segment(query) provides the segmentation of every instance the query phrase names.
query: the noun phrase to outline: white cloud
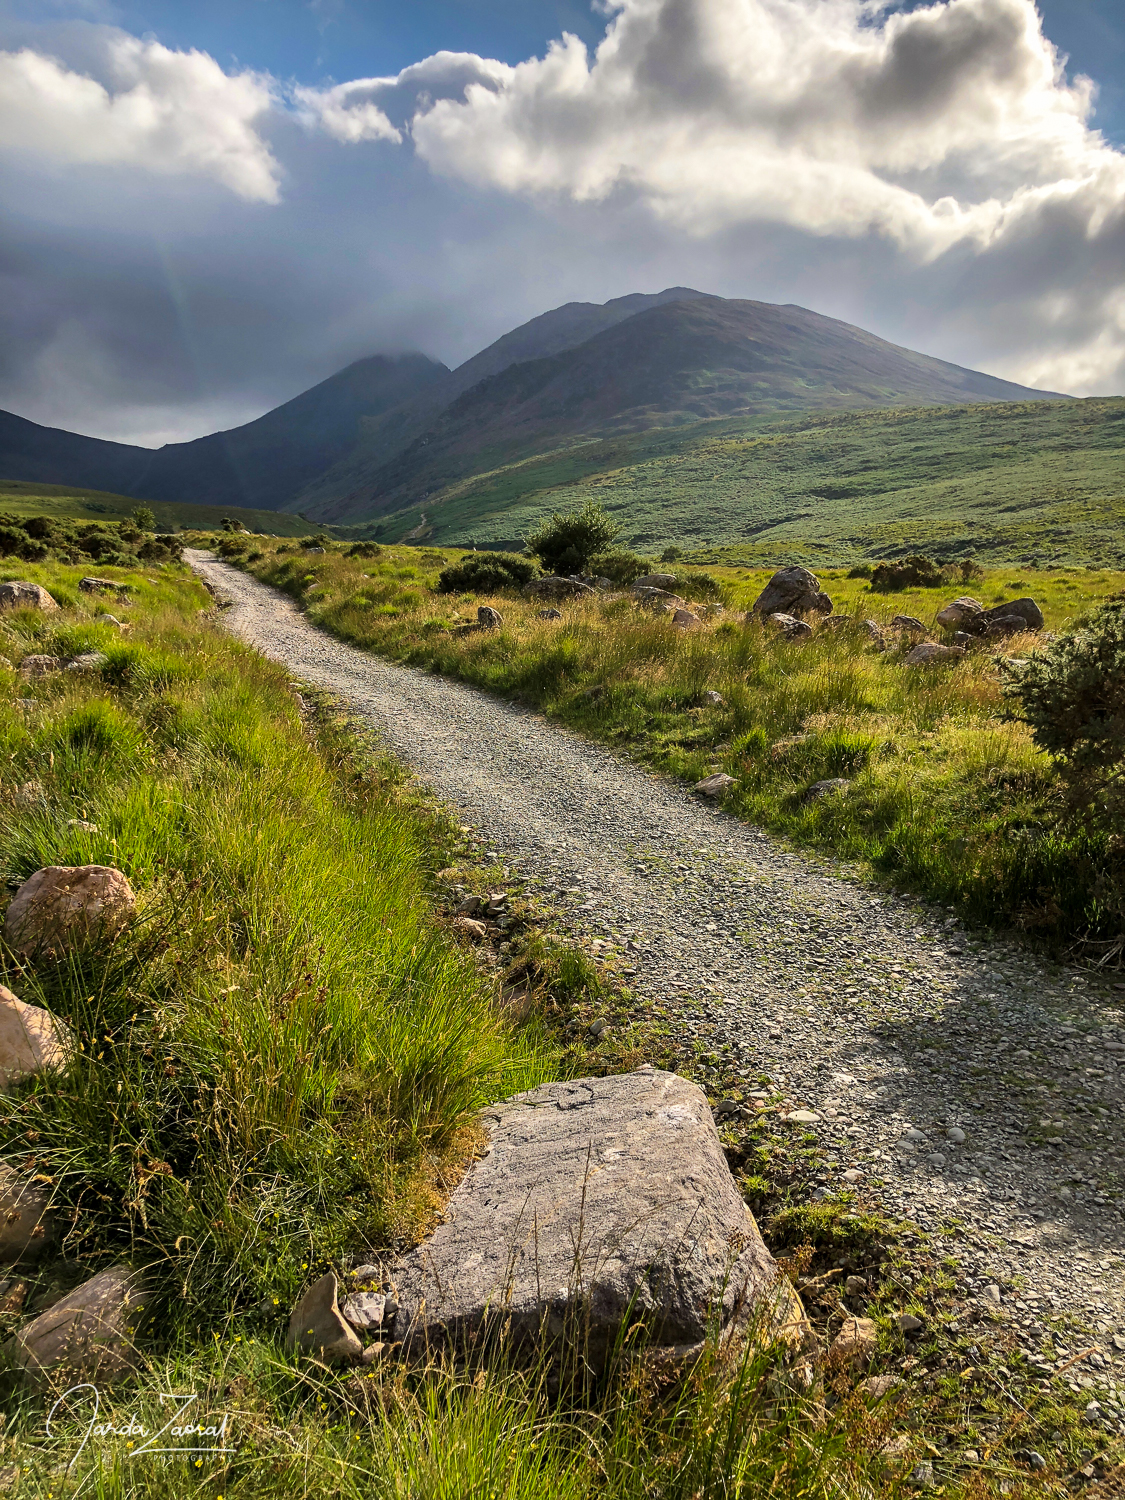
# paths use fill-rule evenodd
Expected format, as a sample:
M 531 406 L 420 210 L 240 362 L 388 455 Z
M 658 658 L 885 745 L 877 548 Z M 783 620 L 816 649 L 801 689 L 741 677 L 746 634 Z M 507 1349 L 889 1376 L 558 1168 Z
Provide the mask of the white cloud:
M 370 140 L 386 140 L 401 143 L 404 134 L 394 121 L 409 128 L 409 121 L 443 101 L 465 101 L 473 88 L 495 93 L 508 85 L 515 71 L 511 66 L 471 54 L 442 51 L 389 77 L 361 79 L 323 89 L 297 87 L 294 92 L 300 116 L 307 126 L 318 126 L 337 139 L 349 143 Z
M 177 51 L 110 30 L 101 49 L 105 81 L 71 70 L 54 58 L 28 48 L 0 53 L 0 152 L 67 166 L 125 166 L 161 175 L 186 175 L 213 179 L 246 200 L 276 203 L 279 197 L 279 167 L 255 127 L 274 102 L 271 80 L 249 71 L 230 76 L 206 53 Z

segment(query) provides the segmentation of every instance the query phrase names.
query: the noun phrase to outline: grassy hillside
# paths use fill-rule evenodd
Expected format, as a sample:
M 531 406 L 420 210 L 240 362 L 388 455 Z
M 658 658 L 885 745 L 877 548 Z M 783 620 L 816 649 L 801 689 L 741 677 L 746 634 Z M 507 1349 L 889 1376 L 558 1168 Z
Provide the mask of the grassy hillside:
M 996 651 L 978 651 L 955 665 L 922 672 L 902 665 L 910 637 L 878 654 L 860 629 L 822 629 L 808 642 L 790 643 L 740 618 L 769 576 L 769 570 L 715 570 L 710 581 L 688 568 L 677 586 L 688 600 L 723 592 L 728 613 L 689 633 L 636 607 L 628 597 L 565 606 L 562 622 L 542 621 L 538 605 L 515 597 L 490 599 L 506 620 L 500 631 L 457 634 L 457 626 L 475 619 L 477 598 L 433 592 L 446 556 L 437 550 L 385 549 L 379 558 L 349 558 L 341 548 L 312 557 L 271 544 L 240 554 L 253 572 L 300 598 L 314 620 L 356 645 L 521 699 L 606 742 L 690 782 L 720 768 L 736 779 L 727 805 L 750 820 L 871 868 L 896 884 L 960 907 L 980 921 L 1019 925 L 1054 942 L 1118 936 L 1125 921 L 1125 868 L 1121 850 L 1108 837 L 1062 828 L 1055 773 L 1024 725 L 1007 720 L 1001 699 L 1002 674 Z M 1049 630 L 1064 628 L 1093 604 L 1125 587 L 1122 573 L 992 571 L 968 586 L 986 605 L 1029 594 L 1041 602 Z M 930 622 L 943 603 L 966 589 L 964 582 L 888 595 L 873 594 L 865 582 L 828 569 L 820 575 L 840 614 L 886 621 L 899 612 Z M 849 785 L 840 796 L 809 798 L 814 782 L 844 777 Z M 1032 635 L 1013 637 L 1002 654 L 1024 655 L 1037 644 Z M 702 695 L 714 688 L 724 703 L 709 706 Z
M 148 504 L 155 516 L 158 530 L 167 531 L 185 527 L 201 530 L 218 530 L 224 517 L 239 520 L 250 532 L 267 532 L 279 536 L 305 536 L 318 528 L 294 515 L 235 507 L 221 507 L 188 503 L 143 502 L 131 497 L 92 489 L 0 479 L 0 511 L 22 517 L 45 516 L 61 519 L 86 519 L 94 521 L 110 521 L 130 517 L 141 503 Z
M 593 498 L 622 523 L 625 543 L 655 552 L 670 544 L 762 565 L 798 560 L 834 565 L 922 550 L 942 556 L 974 555 L 991 563 L 1125 565 L 1125 398 L 1058 403 L 1029 403 L 816 414 L 785 421 L 762 418 L 699 423 L 681 430 L 660 429 L 583 444 L 458 482 L 369 531 L 392 542 L 421 526 L 426 541 L 513 545 L 545 513 Z
M 313 513 L 330 521 L 363 519 L 426 498 L 458 479 L 558 447 L 562 441 L 617 432 L 664 428 L 716 417 L 951 403 L 1047 399 L 1048 395 L 891 345 L 866 331 L 802 308 L 705 296 L 668 302 L 639 312 L 560 354 L 514 364 L 465 391 L 396 459 L 370 471 L 354 489 L 335 500 L 318 499 Z

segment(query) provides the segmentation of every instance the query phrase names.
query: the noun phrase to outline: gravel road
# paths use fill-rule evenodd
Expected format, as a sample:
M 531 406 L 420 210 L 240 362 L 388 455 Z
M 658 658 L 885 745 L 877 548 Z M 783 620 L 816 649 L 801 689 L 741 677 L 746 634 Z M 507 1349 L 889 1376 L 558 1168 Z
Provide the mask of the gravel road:
M 736 1060 L 753 1089 L 767 1075 L 793 1109 L 808 1109 L 825 1154 L 822 1188 L 853 1182 L 866 1198 L 927 1228 L 956 1224 L 952 1245 L 969 1276 L 969 1296 L 992 1308 L 999 1286 L 1002 1307 L 1022 1345 L 1036 1353 L 1048 1318 L 1068 1312 L 1094 1333 L 1101 1353 L 1092 1356 L 1099 1394 L 1108 1388 L 1113 1425 L 1125 1416 L 1118 1379 L 1125 1381 L 1125 985 L 1045 962 L 1017 945 L 971 935 L 945 910 L 888 897 L 724 814 L 691 792 L 517 707 L 421 671 L 400 668 L 339 642 L 309 624 L 290 600 L 204 552 L 188 552 L 192 567 L 233 604 L 221 617 L 228 628 L 308 682 L 339 695 L 442 799 L 485 835 L 488 849 L 564 909 L 571 927 L 636 969 L 630 982 L 715 1054 Z

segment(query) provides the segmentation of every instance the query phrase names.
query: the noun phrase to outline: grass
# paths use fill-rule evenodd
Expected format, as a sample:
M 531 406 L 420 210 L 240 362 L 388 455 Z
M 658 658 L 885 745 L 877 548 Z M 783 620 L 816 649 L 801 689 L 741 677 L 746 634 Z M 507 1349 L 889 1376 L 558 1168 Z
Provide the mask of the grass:
M 690 599 L 719 591 L 727 600 L 727 614 L 687 633 L 637 609 L 627 597 L 566 606 L 561 622 L 540 620 L 538 607 L 519 598 L 438 595 L 433 584 L 451 555 L 441 549 L 386 547 L 375 557 L 350 556 L 337 544 L 320 556 L 237 539 L 226 544 L 230 556 L 300 600 L 313 620 L 355 645 L 519 699 L 672 775 L 693 781 L 716 769 L 736 778 L 726 805 L 743 816 L 989 923 L 1014 924 L 1059 944 L 1119 936 L 1123 914 L 1111 896 L 1120 859 L 1107 838 L 1063 826 L 1052 764 L 1034 747 L 1027 727 L 1003 717 L 999 657 L 982 650 L 954 666 L 920 671 L 902 665 L 910 640 L 880 655 L 859 628 L 820 631 L 808 642 L 791 644 L 740 619 L 770 574 L 766 569 L 681 569 L 680 592 Z M 1123 575 L 1106 570 L 989 570 L 976 582 L 878 596 L 863 580 L 829 568 L 820 575 L 840 614 L 886 621 L 899 612 L 928 622 L 949 597 L 970 589 L 987 605 L 1030 593 L 1041 603 L 1048 629 L 1064 629 L 1094 603 L 1122 589 Z M 484 601 L 501 609 L 505 624 L 499 631 L 458 633 Z M 846 778 L 844 794 L 809 798 L 816 781 Z M 1035 636 L 1013 637 L 1003 650 L 1017 656 L 1035 649 Z M 706 691 L 719 691 L 724 702 L 708 705 Z
M 0 511 L 19 517 L 44 516 L 58 520 L 116 521 L 132 517 L 139 505 L 147 505 L 156 517 L 157 530 L 165 532 L 184 527 L 203 530 L 219 530 L 224 516 L 238 520 L 250 531 L 282 536 L 303 536 L 319 529 L 296 515 L 238 507 L 219 507 L 202 504 L 162 502 L 71 486 L 47 485 L 29 481 L 0 480 Z
M 796 561 L 827 567 L 920 551 L 951 558 L 969 552 L 992 564 L 1125 566 L 1125 490 L 1122 483 L 1125 400 L 1118 398 L 1055 403 L 1016 403 L 719 419 L 673 428 L 584 440 L 448 484 L 397 515 L 373 520 L 367 531 L 391 543 L 413 532 L 434 544 L 520 545 L 523 536 L 548 513 L 595 500 L 624 524 L 623 543 L 656 553 L 672 543 L 727 562 L 743 557 L 758 567 Z

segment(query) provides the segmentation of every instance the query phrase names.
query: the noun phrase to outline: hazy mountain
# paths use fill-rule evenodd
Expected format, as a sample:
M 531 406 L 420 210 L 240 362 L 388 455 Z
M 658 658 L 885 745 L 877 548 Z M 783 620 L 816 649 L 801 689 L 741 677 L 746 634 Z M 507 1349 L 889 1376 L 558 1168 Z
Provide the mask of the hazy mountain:
M 154 450 L 86 437 L 34 423 L 8 413 L 0 413 L 0 476 L 9 479 L 91 487 L 154 501 L 185 502 L 279 510 L 308 483 L 356 445 L 362 419 L 379 415 L 450 374 L 445 366 L 419 353 L 394 356 L 378 355 L 360 360 L 265 415 L 240 427 Z
M 1060 398 L 897 347 L 863 330 L 801 308 L 683 293 L 630 314 L 563 352 L 513 364 L 471 386 L 445 407 L 402 453 L 383 463 L 362 447 L 299 497 L 309 514 L 327 520 L 357 519 L 395 510 L 433 496 L 452 481 L 548 450 L 574 437 L 673 425 L 741 413 Z

